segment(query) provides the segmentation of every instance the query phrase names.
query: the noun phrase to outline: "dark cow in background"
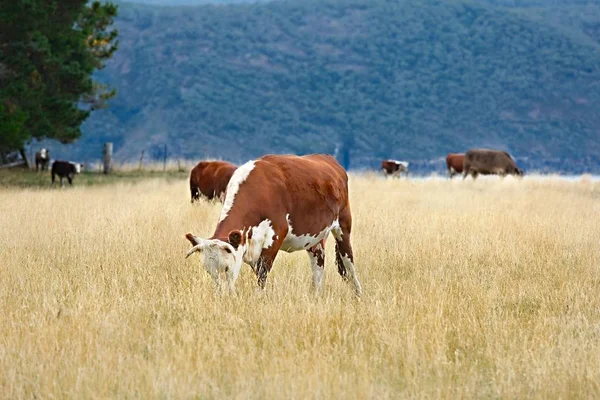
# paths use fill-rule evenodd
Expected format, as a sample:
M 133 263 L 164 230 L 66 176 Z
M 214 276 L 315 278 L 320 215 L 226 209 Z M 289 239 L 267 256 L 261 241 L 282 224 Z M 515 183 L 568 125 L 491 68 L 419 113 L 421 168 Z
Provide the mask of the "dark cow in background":
M 231 178 L 237 167 L 233 164 L 223 161 L 201 161 L 191 171 L 189 180 L 191 195 L 191 202 L 198 201 L 202 195 L 209 200 L 216 198 L 223 202 L 225 197 L 227 186 Z
M 67 161 L 62 161 L 58 160 L 53 162 L 51 170 L 52 180 L 52 185 L 54 185 L 56 175 L 59 175 L 61 187 L 63 186 L 63 178 L 66 177 L 70 185 L 72 185 L 72 181 L 75 175 L 80 173 L 82 168 L 81 164 Z
M 483 149 L 472 149 L 466 152 L 465 157 L 463 173 L 463 179 L 470 175 L 475 179 L 479 174 L 486 175 L 498 175 L 502 177 L 506 175 L 523 176 L 523 171 L 517 167 L 516 163 L 509 153 L 502 151 Z
M 40 170 L 44 171 L 48 170 L 48 168 L 50 157 L 50 153 L 47 149 L 43 148 L 36 152 L 35 156 L 36 172 Z
M 449 153 L 446 158 L 446 161 L 448 173 L 451 179 L 457 174 L 461 174 L 463 171 L 465 157 L 465 153 Z
M 324 271 L 325 243 L 329 233 L 333 233 L 336 244 L 336 256 L 338 271 L 344 280 L 352 282 L 356 295 L 360 297 L 361 287 L 356 274 L 350 238 L 352 222 L 348 191 L 348 177 L 345 170 L 331 155 L 320 155 L 297 156 L 289 155 L 268 155 L 242 165 L 236 170 L 228 186 L 225 201 L 214 234 L 208 239 L 202 239 L 189 233 L 185 236 L 193 246 L 187 256 L 197 252 L 202 253 L 205 268 L 219 288 L 221 284 L 220 275 L 224 274 L 230 291 L 235 292 L 235 284 L 243 262 L 251 266 L 258 278 L 259 287 L 264 288 L 267 276 L 279 251 L 291 252 L 305 250 L 311 260 L 313 285 L 318 293 L 321 289 Z
M 405 173 L 408 178 L 408 167 L 409 163 L 405 161 L 389 160 L 384 160 L 381 164 L 381 169 L 384 175 L 388 176 L 390 175 L 395 177 L 399 177 L 401 173 Z

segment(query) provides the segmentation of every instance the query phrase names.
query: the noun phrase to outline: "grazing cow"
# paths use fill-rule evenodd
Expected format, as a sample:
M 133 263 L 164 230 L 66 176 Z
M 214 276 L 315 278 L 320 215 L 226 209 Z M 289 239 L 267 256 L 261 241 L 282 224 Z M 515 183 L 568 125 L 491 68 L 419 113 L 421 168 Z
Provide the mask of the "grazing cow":
M 217 198 L 223 202 L 226 189 L 230 179 L 237 167 L 230 163 L 222 161 L 201 161 L 191 171 L 189 180 L 190 184 L 191 198 L 191 202 L 198 200 L 203 196 L 210 200 Z
M 55 182 L 55 176 L 58 175 L 60 179 L 61 188 L 63 185 L 63 178 L 66 177 L 71 186 L 75 174 L 79 174 L 82 168 L 81 164 L 67 161 L 60 161 L 58 160 L 53 162 L 51 170 L 52 178 L 52 186 Z
M 405 161 L 389 160 L 384 160 L 381 164 L 381 169 L 384 175 L 388 176 L 390 175 L 396 177 L 400 177 L 400 174 L 404 172 L 408 178 L 408 167 L 409 163 Z
M 446 158 L 447 169 L 451 180 L 454 175 L 463 173 L 465 154 L 463 153 L 457 154 L 455 153 L 449 153 Z
M 48 150 L 44 148 L 40 149 L 37 153 L 36 151 L 35 157 L 36 171 L 37 173 L 40 169 L 45 172 L 48 168 L 48 166 L 50 158 L 50 154 Z
M 523 176 L 523 171 L 517 167 L 516 163 L 512 157 L 507 152 L 485 149 L 471 149 L 465 154 L 465 158 L 463 172 L 463 179 L 470 175 L 475 179 L 477 178 L 478 174 L 487 175 L 493 174 L 503 176 L 508 175 Z
M 230 292 L 235 292 L 235 283 L 243 262 L 249 264 L 257 276 L 259 287 L 264 289 L 267 276 L 279 251 L 292 252 L 306 249 L 312 266 L 312 283 L 317 292 L 321 291 L 324 270 L 325 242 L 329 232 L 333 233 L 336 243 L 336 257 L 338 272 L 345 281 L 352 281 L 357 297 L 361 295 L 361 287 L 356 273 L 350 239 L 352 221 L 348 193 L 348 178 L 345 171 L 331 155 L 320 155 L 296 156 L 292 155 L 268 155 L 242 165 L 236 170 L 229 183 L 224 204 L 214 234 L 208 239 L 202 239 L 189 233 L 185 236 L 193 246 L 185 258 L 196 252 L 202 253 L 205 268 L 213 278 L 217 287 L 221 287 L 220 274 L 224 272 Z

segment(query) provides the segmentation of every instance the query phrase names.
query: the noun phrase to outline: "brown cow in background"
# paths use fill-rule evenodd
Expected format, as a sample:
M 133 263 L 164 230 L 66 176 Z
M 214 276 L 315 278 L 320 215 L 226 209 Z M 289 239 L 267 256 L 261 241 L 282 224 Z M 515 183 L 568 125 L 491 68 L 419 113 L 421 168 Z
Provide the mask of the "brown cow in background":
M 446 158 L 447 169 L 451 180 L 455 174 L 462 174 L 464 165 L 465 155 L 464 153 L 449 153 Z
M 485 149 L 470 149 L 465 155 L 463 174 L 463 180 L 467 175 L 471 175 L 475 180 L 479 174 L 486 175 L 498 175 L 503 177 L 506 175 L 523 176 L 523 171 L 517 167 L 516 163 L 509 153 L 504 151 L 500 151 Z
M 237 167 L 229 162 L 221 161 L 201 161 L 191 170 L 190 177 L 191 202 L 198 201 L 202 195 L 209 200 L 217 198 L 222 202 L 224 201 L 225 193 L 230 179 Z
M 409 162 L 404 161 L 392 160 L 383 160 L 381 164 L 381 170 L 385 176 L 389 176 L 400 177 L 400 173 L 405 173 L 408 178 L 408 170 Z

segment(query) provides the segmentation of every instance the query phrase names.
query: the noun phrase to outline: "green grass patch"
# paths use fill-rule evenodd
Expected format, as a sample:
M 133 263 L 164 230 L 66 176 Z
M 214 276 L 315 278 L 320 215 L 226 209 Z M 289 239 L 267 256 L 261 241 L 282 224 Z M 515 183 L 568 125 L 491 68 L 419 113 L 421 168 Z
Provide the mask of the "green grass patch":
M 73 180 L 73 186 L 90 186 L 112 184 L 126 182 L 130 182 L 134 183 L 148 179 L 157 178 L 161 178 L 169 180 L 178 180 L 187 178 L 188 171 L 181 172 L 177 171 L 145 171 L 129 171 L 125 172 L 119 171 L 109 174 L 105 174 L 97 172 L 84 172 L 76 176 Z M 20 169 L 13 169 L 11 170 L 0 170 L 0 187 L 17 187 L 26 188 L 37 187 L 42 188 L 51 186 L 51 175 L 49 171 L 43 172 L 38 172 Z M 60 181 L 57 176 L 55 185 L 60 186 Z M 64 179 L 65 186 L 69 186 L 68 181 Z

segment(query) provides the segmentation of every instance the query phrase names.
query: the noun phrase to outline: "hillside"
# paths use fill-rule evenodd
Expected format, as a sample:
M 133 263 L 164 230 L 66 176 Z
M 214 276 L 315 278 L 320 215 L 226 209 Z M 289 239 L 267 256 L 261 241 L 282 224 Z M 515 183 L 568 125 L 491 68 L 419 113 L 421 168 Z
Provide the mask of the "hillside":
M 84 125 L 85 137 L 67 151 L 55 150 L 80 159 L 98 158 L 102 141 L 114 141 L 118 159 L 135 159 L 143 149 L 156 158 L 167 141 L 170 155 L 188 158 L 219 157 L 238 162 L 270 152 L 333 152 L 337 145 L 350 147 L 351 167 L 374 167 L 381 158 L 390 157 L 411 160 L 422 170 L 440 167 L 439 161 L 446 153 L 480 145 L 510 150 L 526 168 L 579 172 L 600 169 L 600 47 L 599 43 L 600 9 L 597 5 L 541 6 L 535 2 L 521 8 L 464 1 L 311 0 L 301 2 L 283 1 L 261 4 L 226 6 L 164 7 L 122 4 L 117 25 L 120 31 L 120 50 L 98 78 L 117 86 L 119 93 L 109 109 L 97 112 Z
M 135 3 L 156 5 L 167 6 L 193 5 L 216 4 L 225 4 L 248 3 L 255 3 L 267 1 L 271 0 L 130 0 L 129 3 Z

